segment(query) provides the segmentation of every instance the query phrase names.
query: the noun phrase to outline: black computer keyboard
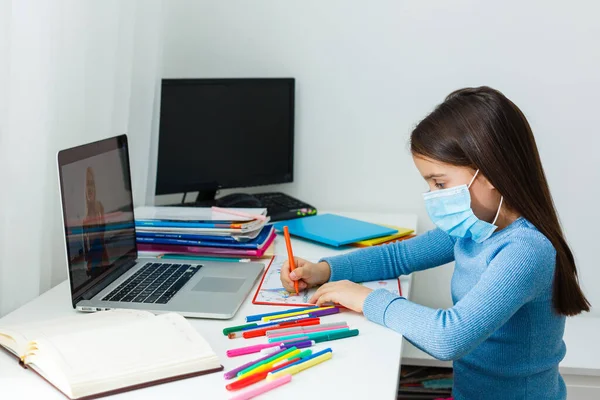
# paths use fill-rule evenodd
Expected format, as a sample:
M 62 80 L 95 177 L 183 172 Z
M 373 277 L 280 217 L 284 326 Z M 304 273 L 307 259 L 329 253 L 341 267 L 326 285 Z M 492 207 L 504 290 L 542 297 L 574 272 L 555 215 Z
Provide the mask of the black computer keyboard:
M 254 197 L 258 198 L 262 204 L 262 206 L 268 209 L 268 215 L 271 219 L 271 221 L 277 221 L 298 218 L 317 214 L 317 209 L 314 207 L 302 201 L 280 192 L 271 192 L 267 193 L 260 193 L 254 194 Z
M 101 300 L 106 301 L 131 302 L 146 303 L 166 304 L 191 278 L 202 266 L 200 265 L 176 264 L 147 263 L 134 274 L 122 283 L 110 293 Z
M 317 214 L 317 209 L 306 203 L 281 192 L 270 192 L 266 193 L 261 193 L 253 194 L 252 197 L 258 199 L 261 207 L 267 208 L 269 217 L 271 222 L 293 219 Z M 171 206 L 198 207 L 210 207 L 217 204 L 221 207 L 230 207 L 226 204 L 219 204 L 213 200 L 207 201 L 172 204 Z M 257 207 L 257 204 L 246 204 L 241 202 L 230 206 L 235 207 Z

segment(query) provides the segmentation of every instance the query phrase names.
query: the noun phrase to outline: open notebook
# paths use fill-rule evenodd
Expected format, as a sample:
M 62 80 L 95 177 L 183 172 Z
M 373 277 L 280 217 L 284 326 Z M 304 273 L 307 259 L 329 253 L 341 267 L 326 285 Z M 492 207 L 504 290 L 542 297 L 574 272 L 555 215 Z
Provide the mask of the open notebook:
M 112 310 L 88 314 L 80 314 L 53 320 L 23 325 L 0 327 L 0 344 L 20 359 L 21 365 L 33 370 L 71 399 L 94 398 L 222 370 L 219 360 L 209 345 L 182 316 L 172 313 L 157 315 L 148 312 L 129 310 Z

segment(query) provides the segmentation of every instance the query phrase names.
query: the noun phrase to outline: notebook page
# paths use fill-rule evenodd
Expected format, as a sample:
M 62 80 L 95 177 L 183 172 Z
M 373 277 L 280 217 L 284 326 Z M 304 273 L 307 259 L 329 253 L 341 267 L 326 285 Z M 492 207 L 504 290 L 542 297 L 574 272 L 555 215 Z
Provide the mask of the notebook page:
M 146 320 L 140 320 L 124 325 L 100 327 L 94 331 L 58 335 L 41 340 L 37 344 L 39 350 L 34 350 L 30 360 L 46 370 L 47 375 L 60 376 L 59 370 L 64 371 L 65 379 L 69 381 L 73 391 L 73 395 L 77 397 L 186 373 L 220 367 L 219 360 L 209 345 L 191 326 L 182 316 L 170 313 Z M 54 366 L 48 365 L 50 359 Z
M 50 320 L 38 321 L 31 323 L 0 327 L 0 333 L 10 337 L 16 342 L 15 350 L 19 356 L 23 354 L 28 342 L 37 339 L 50 337 L 68 332 L 90 330 L 94 330 L 100 326 L 115 325 L 123 323 L 128 323 L 133 320 L 142 319 L 154 318 L 153 314 L 145 311 L 127 310 L 112 310 L 93 313 L 78 313 L 66 317 Z
M 17 339 L 19 338 L 15 339 L 15 334 L 7 332 L 0 332 L 0 346 L 4 347 L 19 358 L 22 353 L 24 348 L 23 342 L 25 341 Z
M 282 285 L 280 277 L 280 272 L 283 264 L 288 258 L 284 256 L 276 256 L 266 273 L 262 282 L 256 293 L 255 302 L 261 304 L 277 304 L 293 306 L 307 306 L 311 305 L 309 301 L 318 288 L 305 289 L 298 294 L 288 292 Z M 373 290 L 380 289 L 385 289 L 396 295 L 400 295 L 397 279 L 384 280 L 358 283 Z M 316 259 L 308 260 L 314 263 L 319 262 Z

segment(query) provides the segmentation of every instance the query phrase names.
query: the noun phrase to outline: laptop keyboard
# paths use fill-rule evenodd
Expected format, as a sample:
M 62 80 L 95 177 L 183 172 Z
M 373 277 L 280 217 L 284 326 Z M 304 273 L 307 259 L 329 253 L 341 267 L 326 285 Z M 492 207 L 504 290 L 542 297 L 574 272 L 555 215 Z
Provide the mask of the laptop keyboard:
M 193 276 L 202 266 L 200 265 L 151 263 L 147 263 L 134 274 L 122 283 L 110 293 L 101 300 L 105 301 L 166 304 Z

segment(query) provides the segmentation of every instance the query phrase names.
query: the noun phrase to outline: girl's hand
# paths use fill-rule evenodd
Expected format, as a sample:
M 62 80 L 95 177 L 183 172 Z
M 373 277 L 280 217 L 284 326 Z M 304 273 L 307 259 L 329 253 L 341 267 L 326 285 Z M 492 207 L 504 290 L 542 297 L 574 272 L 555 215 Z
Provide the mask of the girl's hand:
M 330 302 L 341 305 L 354 311 L 362 313 L 363 311 L 363 305 L 367 297 L 373 290 L 359 284 L 345 280 L 343 281 L 332 282 L 321 286 L 308 302 L 312 304 L 316 303 L 319 306 Z
M 300 291 L 308 288 L 320 285 L 328 281 L 331 273 L 329 264 L 325 262 L 317 263 L 316 264 L 300 258 L 294 257 L 296 269 L 290 273 L 289 263 L 287 259 L 283 264 L 280 273 L 280 278 L 283 285 L 289 292 L 295 292 L 294 281 L 298 281 L 298 288 Z

